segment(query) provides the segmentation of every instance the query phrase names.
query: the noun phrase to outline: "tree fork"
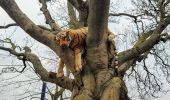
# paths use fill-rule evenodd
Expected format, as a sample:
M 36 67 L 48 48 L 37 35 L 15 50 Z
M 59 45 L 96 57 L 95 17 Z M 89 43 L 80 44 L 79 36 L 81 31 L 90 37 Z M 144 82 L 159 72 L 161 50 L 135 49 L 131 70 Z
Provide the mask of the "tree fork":
M 86 64 L 83 68 L 83 70 L 81 73 L 82 80 L 83 82 L 83 86 L 79 88 L 75 86 L 72 92 L 72 100 L 129 100 L 128 96 L 127 95 L 127 90 L 125 85 L 123 81 L 120 77 L 114 77 L 113 73 L 110 72 L 108 68 L 108 62 L 109 64 L 107 45 L 106 40 L 107 42 L 107 29 L 108 17 L 109 5 L 110 1 L 108 0 L 90 0 L 89 11 L 88 24 L 88 28 L 89 28 L 86 40 L 87 48 Z

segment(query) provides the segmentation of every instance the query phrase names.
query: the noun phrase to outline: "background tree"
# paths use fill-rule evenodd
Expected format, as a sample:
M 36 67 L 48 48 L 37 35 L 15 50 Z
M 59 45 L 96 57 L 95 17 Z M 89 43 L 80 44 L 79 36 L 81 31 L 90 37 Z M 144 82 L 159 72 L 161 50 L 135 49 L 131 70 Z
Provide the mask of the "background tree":
M 142 99 L 146 98 L 146 94 L 150 94 L 153 96 L 160 91 L 161 91 L 162 79 L 154 71 L 149 68 L 151 65 L 147 64 L 149 58 L 152 60 L 152 67 L 156 69 L 157 67 L 159 72 L 165 75 L 164 77 L 169 83 L 169 61 L 168 48 L 169 44 L 165 41 L 169 41 L 168 26 L 170 23 L 170 16 L 169 12 L 170 5 L 169 0 L 162 0 L 158 1 L 152 0 L 142 0 L 139 2 L 134 0 L 132 1 L 134 9 L 129 13 L 125 12 L 121 13 L 114 12 L 111 8 L 109 13 L 110 2 L 112 1 L 106 0 L 88 0 L 84 1 L 80 0 L 68 0 L 68 12 L 70 20 L 69 21 L 69 28 L 79 28 L 84 26 L 88 26 L 89 30 L 87 31 L 89 32 L 86 39 L 86 55 L 85 59 L 87 63 L 83 67 L 81 74 L 81 80 L 77 80 L 80 78 L 73 72 L 75 72 L 73 68 L 70 68 L 74 76 L 74 79 L 68 78 L 66 75 L 62 80 L 55 77 L 55 73 L 49 73 L 42 65 L 40 60 L 38 56 L 31 52 L 31 51 L 27 46 L 21 53 L 16 46 L 9 39 L 2 41 L 10 44 L 11 48 L 3 46 L 0 47 L 1 50 L 7 51 L 11 54 L 16 56 L 20 60 L 27 61 L 31 62 L 34 68 L 35 72 L 39 75 L 41 80 L 48 82 L 54 83 L 63 88 L 71 91 L 72 93 L 71 99 L 76 100 L 94 100 L 98 99 L 105 100 L 129 100 L 125 83 L 124 81 L 129 78 L 134 78 L 138 87 L 138 91 Z M 44 0 L 39 0 L 42 5 L 41 10 L 45 16 L 46 22 L 50 27 L 50 28 L 45 27 L 34 23 L 21 11 L 17 5 L 14 0 L 1 0 L 0 5 L 17 24 L 10 24 L 6 26 L 1 26 L 0 28 L 7 28 L 14 25 L 18 25 L 20 27 L 28 34 L 34 39 L 45 45 L 55 52 L 59 56 L 66 60 L 66 57 L 68 57 L 65 65 L 74 66 L 73 55 L 65 55 L 65 53 L 60 51 L 60 47 L 55 43 L 54 38 L 56 34 L 62 30 L 62 29 L 51 16 L 47 8 L 46 1 Z M 114 59 L 111 66 L 109 66 L 108 51 L 106 43 L 107 39 L 106 33 L 108 25 L 108 18 L 110 15 L 111 19 L 116 19 L 115 16 L 126 16 L 132 18 L 132 22 L 134 22 L 135 28 L 132 33 L 127 33 L 133 35 L 131 47 L 123 49 L 121 46 L 118 46 L 119 53 L 118 54 L 118 76 L 115 71 Z M 117 41 L 117 44 L 121 43 L 121 41 Z M 73 52 L 69 49 L 70 54 Z M 125 32 L 123 35 L 127 35 Z M 50 74 L 53 77 L 49 77 Z

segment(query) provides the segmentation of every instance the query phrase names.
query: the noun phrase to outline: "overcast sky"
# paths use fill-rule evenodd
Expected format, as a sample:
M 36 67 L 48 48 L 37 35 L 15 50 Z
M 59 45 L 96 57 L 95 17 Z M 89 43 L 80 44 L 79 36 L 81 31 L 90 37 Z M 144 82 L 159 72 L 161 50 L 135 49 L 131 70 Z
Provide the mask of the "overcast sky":
M 44 20 L 44 18 L 41 13 L 39 9 L 40 9 L 40 4 L 39 6 L 38 0 L 15 0 L 18 4 L 21 9 L 34 23 L 42 25 L 42 24 L 45 25 Z M 8 37 L 10 33 L 10 35 L 12 35 L 12 39 L 16 42 L 15 43 L 22 45 L 32 45 L 32 43 L 22 42 L 23 40 L 27 39 L 28 35 L 23 33 L 25 32 L 24 31 L 18 27 L 11 27 L 11 28 L 4 30 L 0 30 L 0 39 L 3 38 Z M 13 22 L 9 17 L 2 9 L 1 7 L 0 10 L 0 25 L 5 25 L 9 23 L 13 23 Z M 126 28 L 126 24 L 125 23 L 123 24 L 119 24 L 121 25 L 112 26 L 115 24 L 109 24 L 109 28 L 110 27 L 112 31 L 116 32 L 120 32 L 120 26 L 122 30 Z M 170 92 L 160 98 L 156 99 L 153 100 L 170 100 Z M 126 5 L 127 3 L 129 6 L 128 0 L 122 0 L 122 5 Z M 46 47 L 40 44 L 36 44 L 36 46 L 34 46 L 34 50 L 36 50 L 37 46 L 40 47 L 44 47 L 42 48 Z M 0 63 L 3 64 L 5 62 L 6 63 L 4 60 L 3 62 L 1 58 L 0 60 Z M 33 42 L 35 42 L 35 40 L 30 40 Z M 125 22 L 128 20 L 122 20 Z M 4 96 L 4 100 L 8 100 L 5 98 Z M 14 32 L 15 34 L 11 34 Z M 48 69 L 51 70 L 53 69 Z M 44 52 L 43 50 L 42 52 Z M 0 99 L 1 100 L 1 96 Z

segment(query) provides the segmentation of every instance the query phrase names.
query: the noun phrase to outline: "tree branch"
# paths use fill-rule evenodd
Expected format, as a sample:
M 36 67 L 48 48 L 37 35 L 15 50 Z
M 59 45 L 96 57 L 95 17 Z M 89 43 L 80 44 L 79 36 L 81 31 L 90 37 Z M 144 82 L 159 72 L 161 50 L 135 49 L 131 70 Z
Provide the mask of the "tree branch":
M 54 40 L 54 36 L 55 37 L 53 34 L 49 34 L 52 32 L 43 29 L 34 24 L 19 8 L 15 2 L 14 0 L 1 0 L 0 3 L 0 5 L 8 14 L 23 30 L 33 38 L 42 43 L 46 45 L 52 49 L 59 54 L 59 49 L 56 49 L 59 47 L 54 44 L 56 44 Z
M 61 31 L 61 28 L 59 28 L 59 25 L 55 23 L 55 22 L 52 18 L 49 11 L 48 11 L 47 7 L 46 0 L 39 0 L 40 3 L 42 3 L 42 6 L 40 10 L 42 11 L 46 19 L 46 24 L 49 24 L 51 28 L 53 31 L 57 31 L 57 32 Z
M 0 26 L 0 29 L 6 29 L 13 26 L 20 26 L 16 23 L 11 23 L 9 24 L 8 24 L 4 26 Z M 45 27 L 41 25 L 37 25 L 44 30 L 51 31 L 51 30 L 46 27 Z
M 74 62 L 74 58 L 73 51 L 70 49 L 65 51 L 61 51 L 61 47 L 58 45 L 57 45 L 55 40 L 53 39 L 55 39 L 55 35 L 51 32 L 43 29 L 34 24 L 18 7 L 14 0 L 0 0 L 0 5 L 9 15 L 20 27 L 28 33 L 31 37 L 40 42 L 51 48 L 60 58 L 64 60 L 65 64 L 70 67 L 71 72 L 74 73 L 75 71 L 74 66 L 75 66 Z M 69 55 L 67 55 L 66 51 L 69 52 Z M 77 78 L 76 75 L 75 77 Z
M 0 26 L 0 29 L 6 29 L 13 26 L 19 26 L 19 25 L 15 23 L 12 23 L 8 24 L 4 26 Z
M 43 81 L 45 81 L 57 84 L 61 87 L 65 88 L 69 90 L 72 90 L 73 86 L 73 82 L 74 82 L 73 80 L 68 78 L 69 77 L 63 77 L 62 80 L 60 79 L 55 78 L 57 77 L 53 78 L 49 78 L 49 74 L 45 68 L 44 69 L 41 63 L 39 57 L 34 54 L 30 52 L 20 53 L 19 53 L 14 50 L 10 48 L 2 47 L 0 45 L 0 50 L 8 51 L 9 53 L 15 55 L 18 59 L 22 60 L 23 57 L 25 57 L 27 61 L 30 61 L 32 63 L 35 70 L 35 73 L 38 73 Z M 55 75 L 56 77 L 56 72 Z
M 89 8 L 88 1 L 78 0 L 68 0 L 68 2 L 70 2 L 73 6 L 73 7 L 77 8 L 76 9 L 79 13 L 79 27 L 84 27 L 85 26 L 86 27 L 87 26 L 87 22 L 89 13 Z
M 160 14 L 160 20 L 164 20 L 162 19 L 165 18 L 165 5 L 164 4 L 165 0 L 161 0 L 160 3 L 160 8 L 159 6 Z
M 27 60 L 31 62 L 32 63 L 36 73 L 38 73 L 41 77 L 42 80 L 48 82 L 54 83 L 58 85 L 63 88 L 65 88 L 69 90 L 72 90 L 73 86 L 73 82 L 75 82 L 73 80 L 66 77 L 62 77 L 62 80 L 57 78 L 58 77 L 50 78 L 49 79 L 49 74 L 47 70 L 44 68 L 43 67 L 39 59 L 36 55 L 31 53 L 27 53 L 26 56 Z M 56 77 L 56 72 L 55 75 Z
M 144 42 L 139 45 L 127 50 L 122 52 L 118 54 L 118 59 L 119 65 L 120 65 L 127 61 L 140 56 L 140 55 L 149 50 L 156 44 L 160 41 L 161 41 L 161 35 L 160 35 L 165 28 L 170 24 L 170 17 L 160 22 L 158 26 L 156 27 L 151 36 L 144 41 Z
M 78 28 L 78 20 L 77 20 L 75 11 L 71 3 L 67 1 L 68 14 L 70 19 L 69 24 L 70 28 Z
M 133 65 L 137 62 L 135 61 L 142 61 L 140 60 L 146 57 L 148 53 L 147 53 L 143 55 L 139 55 L 139 57 L 135 58 L 132 59 L 122 64 L 118 69 L 118 72 L 122 77 L 128 69 Z M 150 31 L 146 33 L 143 33 L 139 38 L 133 47 L 136 47 L 142 44 L 147 38 L 153 34 L 153 30 Z
M 133 18 L 135 20 L 137 20 L 137 17 L 142 15 L 137 15 L 137 16 L 125 13 L 116 13 L 118 14 L 109 13 L 109 16 L 127 16 Z

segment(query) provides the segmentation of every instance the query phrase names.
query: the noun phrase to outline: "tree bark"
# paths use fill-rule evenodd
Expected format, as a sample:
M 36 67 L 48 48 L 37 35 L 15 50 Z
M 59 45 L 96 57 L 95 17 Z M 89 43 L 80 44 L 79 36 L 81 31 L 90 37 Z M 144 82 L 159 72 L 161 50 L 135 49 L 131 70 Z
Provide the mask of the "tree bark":
M 87 37 L 86 42 L 87 53 L 86 60 L 86 64 L 87 65 L 83 66 L 83 70 L 81 75 L 83 83 L 83 86 L 79 87 L 74 87 L 73 89 L 72 100 L 129 100 L 128 96 L 127 95 L 127 91 L 126 87 L 124 83 L 120 77 L 113 76 L 113 75 L 108 68 L 108 57 L 107 44 L 106 46 L 107 40 L 107 29 L 108 17 L 109 5 L 110 1 L 108 0 L 90 0 L 89 7 L 89 11 L 88 26 L 89 28 Z

